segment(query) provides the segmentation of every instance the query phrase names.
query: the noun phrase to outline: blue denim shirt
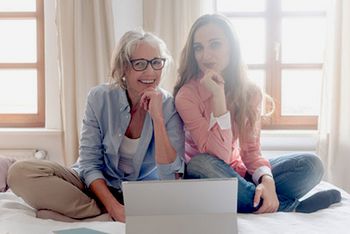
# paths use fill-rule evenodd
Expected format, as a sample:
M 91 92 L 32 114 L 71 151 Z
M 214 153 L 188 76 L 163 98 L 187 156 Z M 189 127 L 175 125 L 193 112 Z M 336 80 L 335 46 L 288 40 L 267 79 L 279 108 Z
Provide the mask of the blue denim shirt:
M 72 167 L 80 176 L 88 188 L 94 180 L 101 178 L 106 180 L 108 186 L 116 188 L 121 188 L 121 182 L 125 180 L 145 180 L 168 179 L 174 179 L 176 172 L 183 171 L 184 139 L 183 123 L 175 109 L 173 97 L 167 91 L 158 88 L 163 95 L 163 112 L 165 124 L 170 141 L 177 153 L 175 161 L 169 164 L 157 164 L 155 160 L 155 144 L 153 124 L 150 116 L 147 112 L 145 119 L 137 151 L 133 159 L 133 164 L 135 173 L 127 176 L 117 167 L 120 159 L 119 148 L 128 126 L 131 118 L 130 109 L 125 90 L 119 87 L 115 87 L 105 84 L 94 88 L 89 92 L 82 128 L 80 143 L 80 155 L 79 159 Z

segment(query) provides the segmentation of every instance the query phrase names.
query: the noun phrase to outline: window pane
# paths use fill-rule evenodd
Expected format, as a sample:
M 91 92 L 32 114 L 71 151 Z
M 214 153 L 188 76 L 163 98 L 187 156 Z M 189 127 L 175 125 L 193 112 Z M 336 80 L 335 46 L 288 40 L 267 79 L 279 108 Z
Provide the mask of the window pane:
M 0 12 L 5 12 L 14 11 L 18 12 L 21 11 L 25 12 L 36 11 L 36 0 L 0 0 Z
M 265 62 L 266 35 L 265 34 L 265 20 L 262 18 L 231 18 L 234 27 L 238 35 L 242 51 L 242 55 L 246 64 L 264 64 Z
M 249 79 L 253 81 L 254 83 L 260 87 L 263 92 L 266 92 L 265 83 L 265 70 L 256 70 L 251 69 L 249 70 L 248 71 L 248 75 Z
M 36 39 L 37 41 L 36 32 L 36 20 L 0 20 L 0 58 L 0 63 L 15 63 L 36 62 L 37 58 L 36 51 L 37 53 L 37 48 Z
M 315 116 L 319 115 L 320 107 L 321 92 L 322 70 L 282 70 L 282 93 L 281 98 L 282 108 L 282 115 L 304 115 L 308 116 L 310 115 Z
M 33 113 L 37 113 L 37 70 L 9 70 L 0 70 L 0 114 Z
M 282 0 L 282 4 L 281 2 L 283 12 L 284 11 L 326 11 L 328 2 L 330 0 Z
M 250 12 L 258 12 L 265 11 L 265 0 L 217 0 L 217 10 L 221 12 L 239 12 L 243 11 Z
M 323 59 L 325 44 L 325 30 L 326 26 L 324 18 L 286 18 L 282 20 L 282 63 L 322 63 Z

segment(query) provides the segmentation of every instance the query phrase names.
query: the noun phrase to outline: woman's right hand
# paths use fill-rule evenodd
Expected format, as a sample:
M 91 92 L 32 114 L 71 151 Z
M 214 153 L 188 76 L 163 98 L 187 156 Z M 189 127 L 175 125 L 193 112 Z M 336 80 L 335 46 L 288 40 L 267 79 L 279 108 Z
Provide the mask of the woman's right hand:
M 110 191 L 104 179 L 99 178 L 99 179 L 94 180 L 90 185 L 90 189 L 104 206 L 107 211 L 114 221 L 125 222 L 125 213 L 124 206 L 117 201 L 117 200 Z
M 204 85 L 206 89 L 212 93 L 213 95 L 217 94 L 221 91 L 224 92 L 224 85 L 225 83 L 223 77 L 218 73 L 213 70 L 209 70 L 209 69 L 204 72 L 204 75 L 200 82 L 200 83 Z
M 224 86 L 225 82 L 222 76 L 218 73 L 213 70 L 206 70 L 203 77 L 200 82 L 208 91 L 212 93 L 213 97 L 212 102 L 212 109 L 214 117 L 218 117 L 221 116 L 227 112 L 226 101 Z
M 262 182 L 256 187 L 256 190 L 254 198 L 254 206 L 256 207 L 259 203 L 261 198 L 263 199 L 263 203 L 262 205 L 255 213 L 259 214 L 266 213 L 270 213 L 277 212 L 277 211 L 279 207 L 279 201 L 276 192 L 275 182 L 273 178 L 272 177 L 268 175 L 264 175 L 262 178 Z
M 115 203 L 107 208 L 107 210 L 109 214 L 115 222 L 116 221 L 117 221 L 125 223 L 125 210 L 123 205 L 122 205 L 118 202 Z
M 155 121 L 162 120 L 163 118 L 163 111 L 162 106 L 163 108 L 162 101 L 162 95 L 160 91 L 152 87 L 150 87 L 146 89 L 141 93 L 140 105 L 147 111 L 148 111 L 151 116 L 152 120 Z

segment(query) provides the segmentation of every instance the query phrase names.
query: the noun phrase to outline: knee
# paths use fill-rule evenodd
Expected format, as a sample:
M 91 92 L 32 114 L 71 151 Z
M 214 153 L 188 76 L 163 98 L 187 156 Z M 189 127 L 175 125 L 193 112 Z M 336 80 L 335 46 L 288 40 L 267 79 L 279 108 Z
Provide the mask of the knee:
M 9 187 L 13 190 L 19 183 L 21 184 L 25 183 L 26 176 L 28 176 L 29 172 L 28 174 L 29 163 L 26 161 L 18 161 L 11 165 L 11 166 L 8 171 L 7 183 Z
M 324 170 L 322 162 L 319 157 L 316 154 L 310 153 L 304 155 L 304 161 L 306 166 L 307 164 L 309 173 L 311 173 L 318 182 L 321 181 L 322 178 L 324 173 Z
M 186 167 L 188 171 L 202 171 L 207 170 L 215 165 L 215 161 L 220 160 L 215 157 L 211 155 L 207 154 L 199 154 L 195 156 L 187 163 L 187 167 Z
M 222 160 L 214 156 L 207 154 L 199 154 L 191 159 L 187 165 L 186 170 L 186 174 L 185 172 L 187 178 L 217 178 L 230 177 L 235 176 L 235 173 L 234 173 L 232 168 Z

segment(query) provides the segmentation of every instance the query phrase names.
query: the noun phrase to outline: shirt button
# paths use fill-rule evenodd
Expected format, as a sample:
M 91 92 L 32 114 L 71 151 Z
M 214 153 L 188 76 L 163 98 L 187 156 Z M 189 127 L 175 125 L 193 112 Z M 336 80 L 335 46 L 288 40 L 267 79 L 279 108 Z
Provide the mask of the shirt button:
M 120 138 L 122 134 L 119 133 L 118 135 Z

